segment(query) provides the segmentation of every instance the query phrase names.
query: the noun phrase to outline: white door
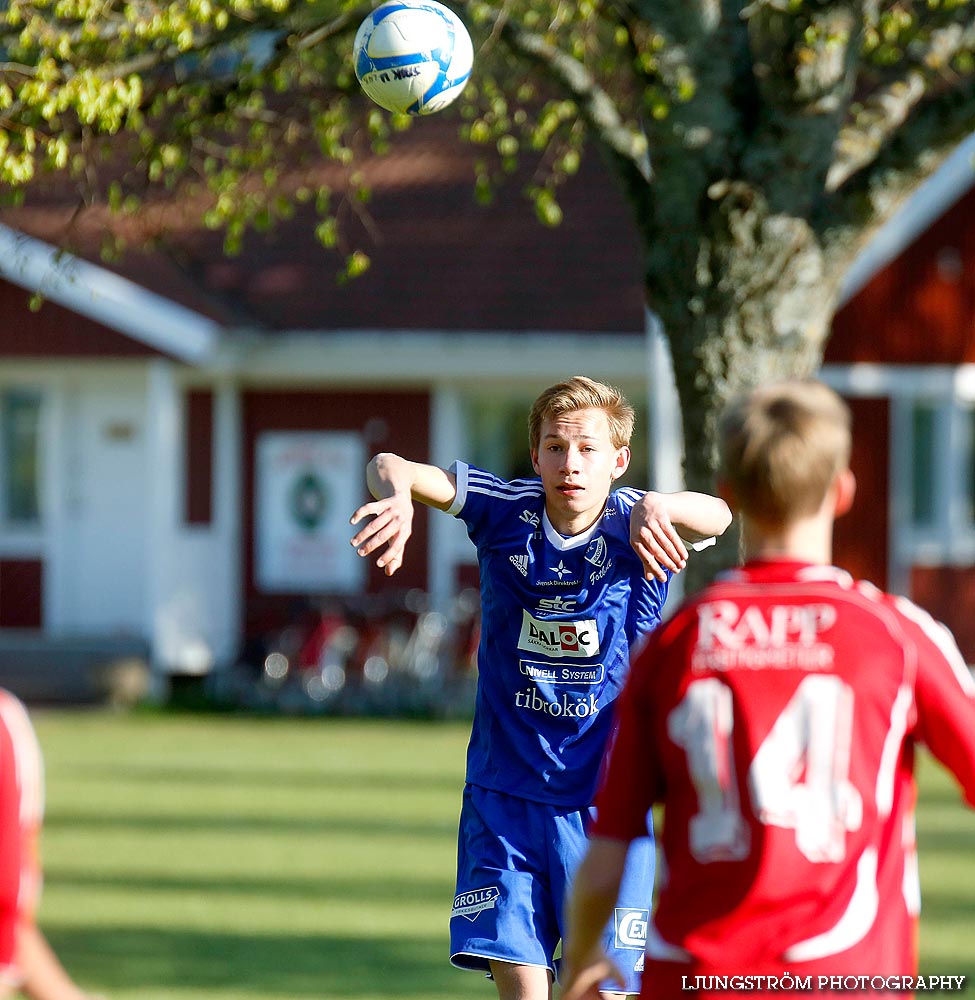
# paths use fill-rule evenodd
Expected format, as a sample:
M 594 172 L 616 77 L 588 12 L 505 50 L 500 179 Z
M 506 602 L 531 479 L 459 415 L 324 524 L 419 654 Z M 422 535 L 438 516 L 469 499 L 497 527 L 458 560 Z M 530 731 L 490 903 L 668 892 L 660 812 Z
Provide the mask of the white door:
M 72 393 L 66 409 L 65 523 L 67 528 L 66 603 L 66 628 L 77 632 L 145 635 L 146 616 L 147 452 L 145 380 L 128 376 L 85 381 L 80 389 Z

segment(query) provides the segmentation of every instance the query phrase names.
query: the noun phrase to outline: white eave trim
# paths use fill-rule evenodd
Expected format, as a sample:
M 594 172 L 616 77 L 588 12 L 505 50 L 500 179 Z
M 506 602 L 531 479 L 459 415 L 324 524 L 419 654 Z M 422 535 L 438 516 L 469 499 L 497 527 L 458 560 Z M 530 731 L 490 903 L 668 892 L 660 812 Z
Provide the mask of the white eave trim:
M 0 224 L 0 277 L 177 359 L 194 364 L 204 363 L 214 355 L 221 338 L 221 325 L 195 312 L 110 271 Z
M 975 364 L 969 363 L 957 365 L 909 365 L 857 362 L 849 364 L 827 364 L 820 369 L 820 376 L 835 390 L 848 397 L 888 397 L 917 398 L 933 400 L 951 398 L 975 402 Z
M 919 185 L 902 207 L 878 232 L 853 263 L 844 278 L 839 295 L 838 308 L 848 302 L 881 270 L 898 257 L 971 188 L 975 180 L 975 133 L 959 144 L 935 172 Z
M 215 360 L 215 367 L 232 371 L 247 380 L 286 381 L 327 378 L 330 382 L 404 384 L 425 384 L 436 378 L 478 385 L 486 380 L 529 381 L 582 371 L 597 373 L 600 377 L 625 381 L 645 372 L 645 343 L 642 331 L 623 333 L 591 333 L 548 331 L 457 331 L 384 329 L 355 331 L 298 331 L 268 335 L 228 332 L 226 347 Z

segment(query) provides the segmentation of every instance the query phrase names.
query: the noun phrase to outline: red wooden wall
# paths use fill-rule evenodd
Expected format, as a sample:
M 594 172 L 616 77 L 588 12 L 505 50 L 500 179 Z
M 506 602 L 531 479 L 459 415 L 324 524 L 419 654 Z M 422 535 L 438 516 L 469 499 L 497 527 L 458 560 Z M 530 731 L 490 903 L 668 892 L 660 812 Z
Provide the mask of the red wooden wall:
M 254 585 L 255 443 L 260 432 L 279 430 L 320 430 L 361 432 L 368 455 L 381 451 L 393 451 L 412 460 L 429 461 L 430 402 L 428 392 L 274 391 L 254 391 L 243 393 L 244 479 L 242 552 L 244 589 L 245 629 L 248 638 L 285 625 L 303 595 L 260 594 Z M 427 587 L 427 511 L 419 506 L 404 565 L 393 578 L 387 578 L 370 560 L 366 588 L 369 593 Z M 362 503 L 369 498 L 362 469 Z M 350 525 L 349 538 L 354 533 Z

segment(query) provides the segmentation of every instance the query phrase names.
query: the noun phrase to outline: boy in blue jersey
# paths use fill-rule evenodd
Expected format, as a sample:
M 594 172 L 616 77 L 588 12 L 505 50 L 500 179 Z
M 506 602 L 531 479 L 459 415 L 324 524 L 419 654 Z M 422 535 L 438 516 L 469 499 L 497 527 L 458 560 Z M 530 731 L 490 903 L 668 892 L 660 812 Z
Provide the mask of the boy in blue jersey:
M 401 566 L 416 501 L 463 518 L 478 552 L 482 610 L 477 692 L 459 834 L 457 887 L 451 918 L 451 961 L 458 967 L 490 971 L 501 1000 L 550 1000 L 569 882 L 585 850 L 587 824 L 602 755 L 611 733 L 613 706 L 628 672 L 630 647 L 659 622 L 670 576 L 685 566 L 689 546 L 702 545 L 726 529 L 732 516 L 722 499 L 692 492 L 665 494 L 611 488 L 629 465 L 634 411 L 616 389 L 577 375 L 544 391 L 534 403 L 529 420 L 530 454 L 538 479 L 506 481 L 459 461 L 447 470 L 382 453 L 369 462 L 366 481 L 375 500 L 360 507 L 350 521 L 369 520 L 351 541 L 362 557 L 378 552 L 377 564 L 390 576 Z M 631 974 L 624 992 L 637 994 L 652 889 L 653 845 L 649 838 L 633 852 L 611 926 L 607 930 L 607 948 Z

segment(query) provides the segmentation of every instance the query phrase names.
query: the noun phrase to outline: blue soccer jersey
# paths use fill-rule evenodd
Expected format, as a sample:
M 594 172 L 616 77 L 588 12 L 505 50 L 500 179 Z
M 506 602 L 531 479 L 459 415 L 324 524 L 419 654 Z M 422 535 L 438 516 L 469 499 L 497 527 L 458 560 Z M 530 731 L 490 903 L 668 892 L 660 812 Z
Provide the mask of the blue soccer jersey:
M 629 513 L 643 492 L 622 487 L 609 495 L 604 515 L 586 532 L 569 538 L 559 534 L 548 520 L 541 481 L 525 479 L 507 481 L 459 461 L 453 465 L 458 493 L 449 512 L 463 520 L 478 551 L 482 616 L 476 706 L 467 763 L 467 782 L 534 801 L 579 808 L 588 805 L 594 792 L 603 751 L 613 722 L 613 705 L 627 677 L 630 645 L 658 623 L 669 584 L 645 578 L 642 564 L 629 543 Z

